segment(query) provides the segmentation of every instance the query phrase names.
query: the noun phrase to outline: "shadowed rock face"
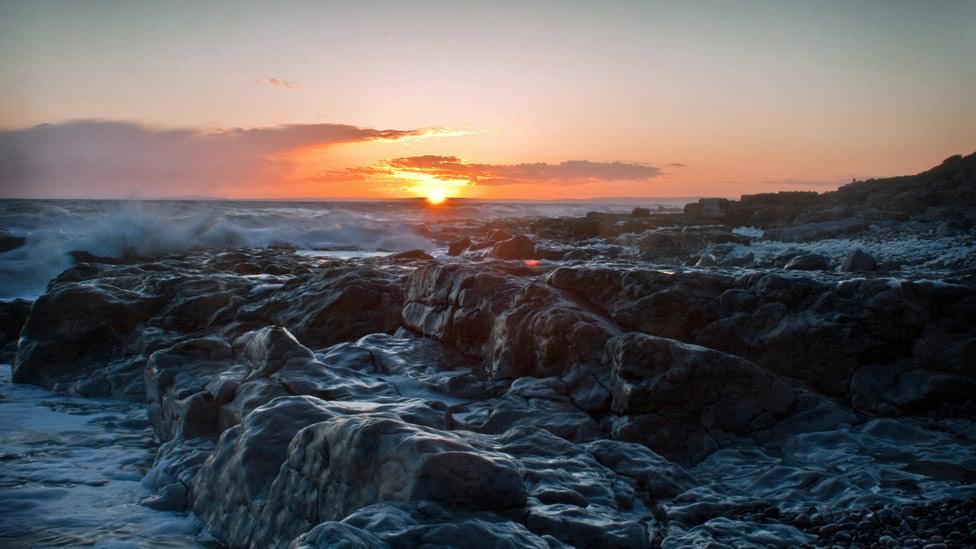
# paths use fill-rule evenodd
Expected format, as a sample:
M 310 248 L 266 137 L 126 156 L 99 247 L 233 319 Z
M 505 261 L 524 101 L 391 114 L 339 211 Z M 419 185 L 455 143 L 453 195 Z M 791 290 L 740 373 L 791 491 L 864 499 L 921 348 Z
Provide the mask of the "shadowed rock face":
M 66 392 L 145 402 L 160 448 L 144 483 L 157 493 L 144 503 L 160 509 L 191 510 L 220 542 L 231 547 L 642 547 L 734 544 L 816 544 L 833 512 L 969 494 L 976 483 L 975 385 L 976 289 L 965 270 L 936 281 L 927 276 L 890 276 L 885 260 L 778 247 L 773 258 L 750 257 L 734 264 L 720 253 L 760 242 L 726 226 L 689 227 L 690 218 L 639 211 L 558 219 L 486 223 L 475 229 L 449 228 L 451 259 L 416 253 L 341 262 L 305 257 L 288 249 L 195 251 L 173 257 L 105 262 L 94 256 L 64 272 L 36 302 L 0 306 L 5 345 L 18 337 L 14 379 Z M 744 203 L 757 219 L 786 224 L 775 236 L 799 240 L 839 226 L 874 198 L 822 207 L 823 196 L 799 194 L 705 203 L 700 213 L 712 221 L 739 214 Z
M 976 330 L 966 311 L 976 310 L 976 291 L 972 286 L 886 279 L 857 279 L 831 283 L 778 274 L 748 273 L 736 278 L 697 271 L 678 273 L 634 269 L 623 271 L 606 268 L 559 268 L 546 276 L 550 285 L 569 291 L 603 311 L 621 328 L 697 344 L 749 359 L 764 369 L 809 382 L 819 393 L 851 399 L 853 374 L 862 368 L 884 363 L 886 372 L 916 371 L 919 376 L 935 375 L 956 376 L 963 387 L 973 378 L 960 367 Z M 903 401 L 915 410 L 937 406 L 938 398 L 923 388 L 916 398 L 906 396 Z M 856 392 L 885 390 L 859 384 Z M 943 341 L 945 345 L 933 345 L 933 341 Z M 949 398 L 958 403 L 967 399 Z
M 325 271 L 289 280 L 259 304 L 249 304 L 242 307 L 243 316 L 287 327 L 308 346 L 321 347 L 352 339 L 371 333 L 394 332 L 399 326 L 403 295 L 401 278 L 390 272 L 364 266 L 339 266 Z
M 739 201 L 720 201 L 716 199 L 704 199 L 686 206 L 684 211 L 687 217 L 708 222 L 726 222 L 733 225 L 778 226 L 788 225 L 821 224 L 818 236 L 806 230 L 795 233 L 800 241 L 827 238 L 852 231 L 855 224 L 858 232 L 866 227 L 864 220 L 892 219 L 903 220 L 931 216 L 972 218 L 976 202 L 976 153 L 966 156 L 954 156 L 947 159 L 940 165 L 916 175 L 852 182 L 834 191 L 821 194 L 814 192 L 787 192 L 746 195 Z M 839 223 L 835 230 L 830 229 L 829 223 Z
M 21 330 L 30 313 L 32 302 L 22 299 L 17 299 L 0 303 L 0 363 L 14 363 L 16 357 L 17 345 Z
M 86 395 L 109 395 L 115 393 L 136 397 L 142 392 L 138 372 L 129 372 L 125 364 L 129 359 L 127 347 L 135 342 L 134 332 L 149 321 L 163 306 L 163 302 L 158 296 L 100 284 L 82 285 L 61 285 L 37 300 L 21 334 L 14 374 L 14 381 L 52 387 L 65 388 Z M 85 366 L 104 371 L 113 368 L 104 364 L 121 360 L 122 371 L 117 376 L 86 376 Z
M 9 233 L 9 232 L 3 229 L 0 229 L 0 253 L 3 253 L 21 248 L 26 242 L 26 238 L 22 236 Z
M 403 313 L 406 327 L 454 346 L 471 356 L 483 358 L 487 374 L 495 379 L 510 379 L 523 376 L 556 376 L 576 364 L 598 361 L 605 341 L 619 331 L 613 324 L 567 294 L 547 285 L 529 281 L 522 277 L 507 277 L 501 267 L 454 265 L 431 265 L 409 276 Z
M 830 401 L 805 391 L 741 358 L 705 348 L 638 333 L 631 333 L 612 339 L 606 347 L 606 360 L 611 368 L 613 383 L 613 410 L 619 417 L 613 422 L 616 438 L 641 442 L 672 459 L 699 461 L 720 445 L 721 439 L 776 430 L 795 430 L 779 424 L 785 421 L 800 421 L 807 430 L 827 430 L 856 418 Z

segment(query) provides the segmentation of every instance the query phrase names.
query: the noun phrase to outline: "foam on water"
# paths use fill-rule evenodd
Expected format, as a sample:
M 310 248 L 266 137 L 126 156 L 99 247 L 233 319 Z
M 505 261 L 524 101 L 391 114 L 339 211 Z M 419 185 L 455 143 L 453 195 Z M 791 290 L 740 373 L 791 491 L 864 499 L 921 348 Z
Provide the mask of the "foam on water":
M 142 476 L 151 464 L 155 448 L 143 405 L 110 401 L 65 397 L 34 387 L 10 383 L 10 365 L 0 365 L 0 547 L 90 546 L 101 547 L 188 547 L 201 545 L 196 541 L 202 526 L 192 515 L 154 510 L 140 505 L 139 501 L 151 493 L 141 483 Z

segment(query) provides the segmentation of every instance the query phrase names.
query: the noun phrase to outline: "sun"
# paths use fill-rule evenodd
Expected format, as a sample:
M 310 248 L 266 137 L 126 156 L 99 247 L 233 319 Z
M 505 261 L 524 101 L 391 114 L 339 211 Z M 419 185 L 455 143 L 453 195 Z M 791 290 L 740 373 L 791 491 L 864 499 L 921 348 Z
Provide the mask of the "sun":
M 445 201 L 447 197 L 444 189 L 438 188 L 431 188 L 426 191 L 426 199 L 430 204 L 435 205 L 441 204 Z

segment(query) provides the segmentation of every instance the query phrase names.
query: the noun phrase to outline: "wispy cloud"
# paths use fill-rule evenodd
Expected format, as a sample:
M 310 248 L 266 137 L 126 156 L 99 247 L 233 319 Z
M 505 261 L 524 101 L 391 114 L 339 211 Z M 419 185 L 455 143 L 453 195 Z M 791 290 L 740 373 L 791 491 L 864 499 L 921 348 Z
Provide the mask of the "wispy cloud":
M 213 194 L 229 186 L 241 189 L 254 182 L 270 183 L 281 178 L 283 153 L 303 148 L 360 142 L 399 140 L 438 133 L 436 129 L 384 130 L 337 124 L 299 124 L 250 129 L 234 128 L 203 131 L 190 128 L 162 129 L 126 122 L 84 120 L 22 129 L 0 131 L 0 196 L 50 197 L 67 196 L 124 196 L 135 193 L 151 196 L 170 196 L 186 194 Z
M 252 80 L 254 84 L 265 85 L 291 91 L 303 91 L 307 89 L 299 82 L 294 80 L 288 80 L 271 77 L 269 78 Z
M 485 186 L 524 184 L 575 185 L 599 181 L 647 181 L 661 174 L 660 168 L 643 164 L 622 162 L 597 162 L 585 160 L 574 160 L 553 164 L 542 162 L 505 165 L 499 164 L 471 163 L 457 156 L 424 155 L 398 158 L 381 161 L 371 166 L 349 169 L 342 172 L 329 172 L 322 177 L 358 177 L 371 176 L 389 179 L 411 179 L 424 178 L 430 180 L 450 181 Z

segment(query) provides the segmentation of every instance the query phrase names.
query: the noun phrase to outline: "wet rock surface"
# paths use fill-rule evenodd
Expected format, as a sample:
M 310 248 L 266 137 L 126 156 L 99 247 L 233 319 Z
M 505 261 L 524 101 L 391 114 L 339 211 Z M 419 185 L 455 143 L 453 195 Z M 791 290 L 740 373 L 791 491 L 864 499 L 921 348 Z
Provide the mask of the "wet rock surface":
M 910 200 L 929 200 L 897 181 L 888 186 L 873 182 L 827 195 L 800 193 L 697 202 L 683 215 L 652 210 L 430 226 L 427 232 L 448 248 L 336 261 L 278 245 L 260 249 L 203 249 L 170 256 L 107 261 L 89 253 L 55 279 L 35 302 L 5 302 L 0 310 L 5 350 L 15 358 L 13 380 L 79 396 L 102 397 L 143 403 L 160 448 L 142 483 L 154 492 L 145 506 L 194 514 L 218 544 L 234 547 L 594 547 L 779 546 L 948 547 L 973 545 L 973 495 L 976 488 L 976 368 L 976 292 L 965 222 L 934 226 Z M 953 175 L 947 187 L 963 204 L 969 158 L 951 161 L 923 178 Z M 889 244 L 909 234 L 933 254 L 900 264 Z

